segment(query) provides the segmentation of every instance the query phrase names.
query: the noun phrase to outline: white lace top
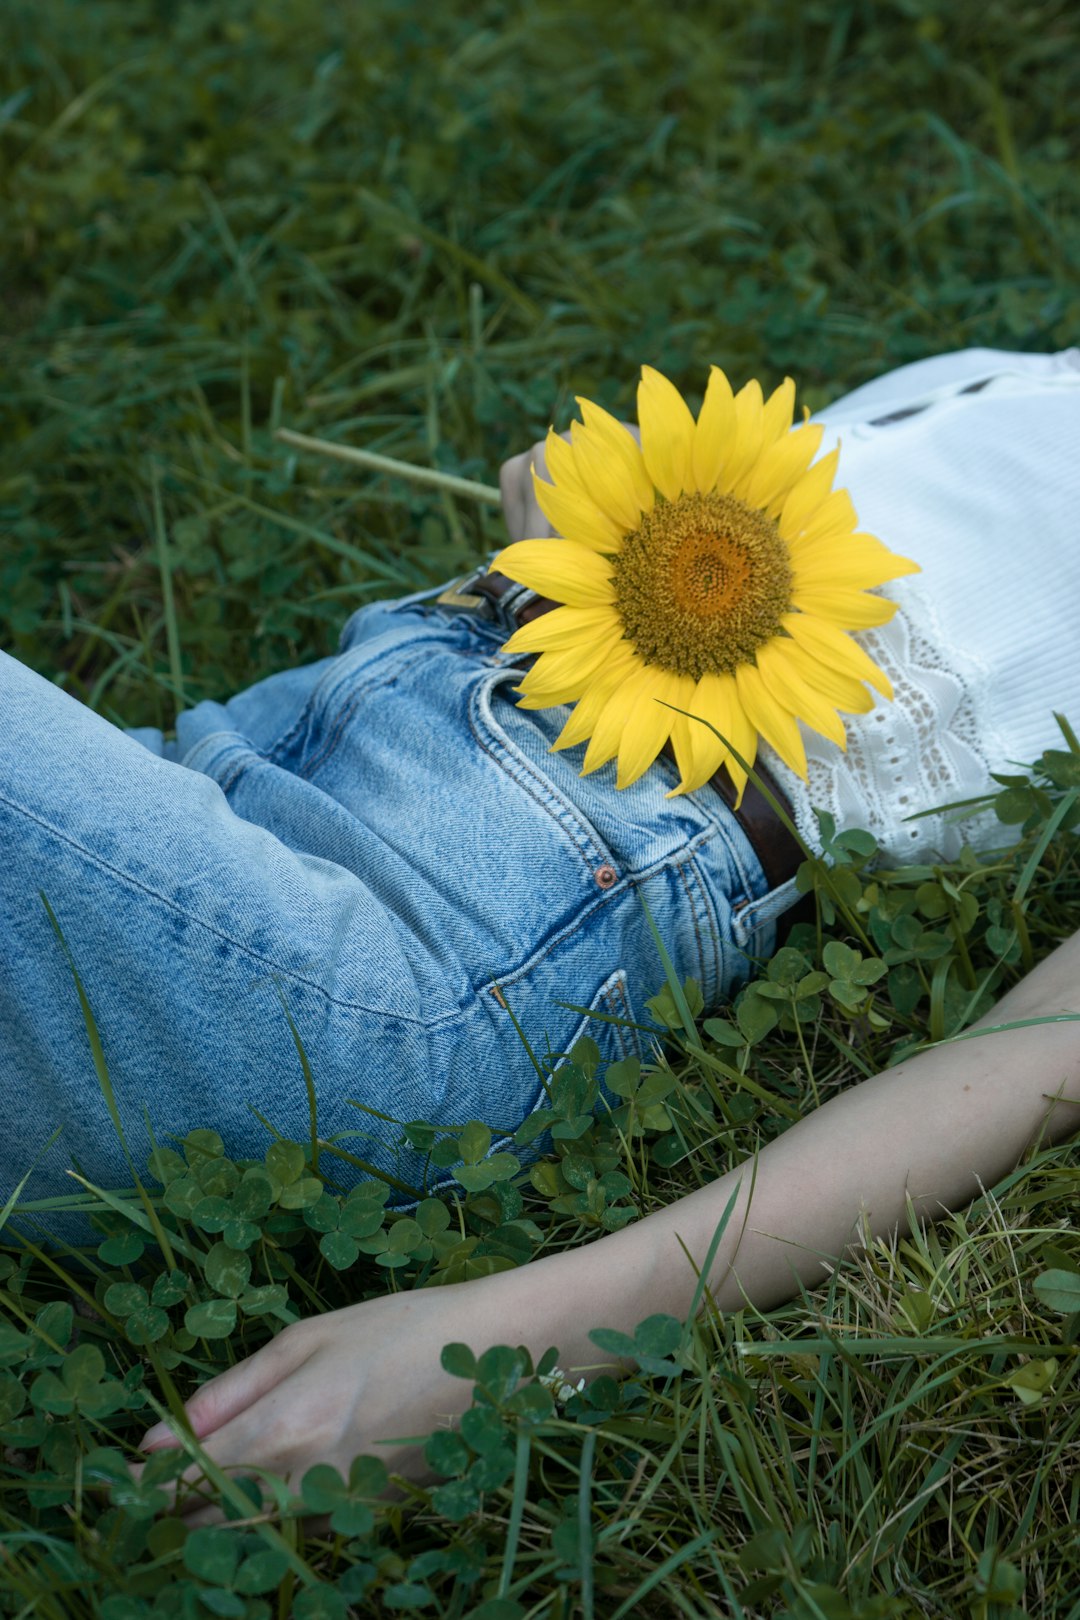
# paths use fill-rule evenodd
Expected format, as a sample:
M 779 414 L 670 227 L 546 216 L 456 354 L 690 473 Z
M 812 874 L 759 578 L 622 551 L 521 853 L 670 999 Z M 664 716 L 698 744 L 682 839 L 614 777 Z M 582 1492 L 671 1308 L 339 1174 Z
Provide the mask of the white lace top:
M 831 812 L 839 824 L 871 830 L 888 857 L 905 862 L 955 856 L 964 841 L 979 849 L 1003 844 L 1016 834 L 989 813 L 904 818 L 993 790 L 990 771 L 1029 764 L 1047 746 L 1064 746 L 1052 714 L 1062 711 L 1080 730 L 1080 348 L 1046 357 L 974 349 L 905 367 L 854 392 L 818 416 L 826 425 L 823 451 L 842 443 L 838 481 L 850 490 L 862 527 L 923 569 L 882 589 L 901 606 L 891 623 L 856 638 L 889 675 L 896 691 L 892 704 L 879 698 L 869 714 L 844 717 L 849 742 L 845 753 L 804 726 L 810 784 L 806 785 L 764 747 L 762 761 L 786 790 L 803 837 L 818 843 L 814 806 Z

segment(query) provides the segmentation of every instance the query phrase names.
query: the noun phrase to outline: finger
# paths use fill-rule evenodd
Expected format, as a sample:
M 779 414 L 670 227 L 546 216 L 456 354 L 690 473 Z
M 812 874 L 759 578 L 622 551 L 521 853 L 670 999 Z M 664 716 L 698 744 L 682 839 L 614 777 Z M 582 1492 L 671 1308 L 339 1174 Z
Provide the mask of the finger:
M 558 533 L 541 509 L 536 498 L 534 482 L 530 474 L 526 499 L 522 538 L 539 539 L 555 537 Z M 534 464 L 537 476 L 543 476 L 539 465 Z
M 226 1505 L 233 1518 L 254 1516 L 264 1512 L 278 1515 L 296 1506 L 291 1488 L 293 1477 L 299 1475 L 296 1458 L 288 1455 L 286 1449 L 272 1442 L 267 1446 L 257 1424 L 244 1427 L 242 1417 L 209 1440 L 175 1478 L 157 1482 L 166 1499 L 160 1510 L 178 1514 L 187 1524 L 220 1522 L 224 1515 L 220 1504 Z M 149 1464 L 128 1464 L 132 1477 L 137 1481 L 143 1477 Z M 195 1449 L 189 1439 L 185 1447 L 189 1454 Z M 221 1443 L 221 1434 L 227 1435 L 229 1444 Z M 243 1490 L 229 1488 L 242 1483 Z
M 524 512 L 521 538 L 548 538 L 556 536 L 556 531 L 538 504 L 535 493 L 536 478 L 549 482 L 553 481 L 549 471 L 546 450 L 546 441 L 538 441 L 525 458 L 528 464 L 523 481 Z M 569 442 L 569 434 L 564 434 L 560 436 Z
M 158 1482 L 156 1489 L 163 1493 L 166 1500 L 157 1511 L 164 1513 L 177 1514 L 189 1528 L 224 1522 L 226 1516 L 216 1502 L 217 1489 L 200 1464 L 195 1463 L 176 1478 Z M 128 1466 L 131 1477 L 135 1482 L 140 1482 L 148 1465 L 129 1461 Z M 260 1490 L 261 1506 L 265 1508 L 272 1505 Z M 253 1515 L 261 1509 L 253 1501 L 249 1509 Z M 233 1512 L 237 1512 L 237 1504 L 233 1504 Z
M 194 1434 L 201 1439 L 213 1433 L 258 1401 L 286 1377 L 298 1369 L 312 1352 L 313 1346 L 305 1333 L 295 1331 L 304 1325 L 299 1323 L 284 1330 L 258 1351 L 202 1385 L 186 1404 L 185 1411 Z M 148 1451 L 178 1444 L 173 1425 L 163 1420 L 150 1428 L 139 1443 L 139 1450 Z
M 550 482 L 544 441 L 538 441 L 530 450 L 512 458 L 503 464 L 500 470 L 500 486 L 507 529 L 512 541 L 530 538 L 546 538 L 554 536 L 556 532 L 541 510 L 535 498 L 533 474 Z M 569 442 L 569 433 L 563 433 L 561 437 Z
M 522 464 L 526 459 L 522 454 L 505 461 L 500 467 L 499 480 L 505 526 L 512 541 L 524 538 L 525 500 L 525 487 L 527 468 L 523 472 Z
M 343 1392 L 322 1386 L 316 1391 L 308 1387 L 310 1379 L 302 1373 L 298 1383 L 275 1379 L 260 1396 L 243 1405 L 199 1443 L 212 1468 L 223 1473 L 245 1471 L 260 1475 L 266 1470 L 290 1482 L 309 1454 L 330 1461 Z M 205 1478 L 208 1471 L 198 1457 L 180 1476 L 180 1482 L 190 1484 Z M 297 1411 L 305 1413 L 304 1423 L 297 1425 Z
M 546 439 L 536 442 L 527 454 L 526 459 L 530 476 L 528 480 L 529 487 L 531 487 L 531 473 L 535 472 L 541 478 L 550 481 L 546 452 Z M 569 434 L 564 434 L 560 436 L 569 441 Z

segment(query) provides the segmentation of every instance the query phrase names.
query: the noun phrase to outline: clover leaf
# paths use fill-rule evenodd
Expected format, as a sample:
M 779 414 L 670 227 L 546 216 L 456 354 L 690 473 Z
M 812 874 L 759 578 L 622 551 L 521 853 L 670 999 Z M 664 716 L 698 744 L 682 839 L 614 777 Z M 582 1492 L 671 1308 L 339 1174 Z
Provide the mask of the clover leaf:
M 309 1513 L 330 1514 L 330 1529 L 344 1535 L 365 1535 L 373 1528 L 374 1518 L 369 1502 L 382 1494 L 386 1487 L 387 1477 L 385 1466 L 378 1458 L 360 1455 L 352 1462 L 347 1482 L 330 1464 L 317 1464 L 305 1473 L 301 1482 L 301 1493 L 304 1507 Z
M 57 1415 L 70 1415 L 76 1411 L 93 1418 L 105 1417 L 130 1405 L 132 1398 L 121 1382 L 106 1377 L 104 1356 L 95 1345 L 79 1345 L 64 1358 L 59 1378 L 52 1370 L 43 1371 L 35 1380 L 30 1391 L 31 1402 L 37 1409 Z
M 167 1312 L 158 1305 L 152 1303 L 145 1289 L 140 1285 L 132 1283 L 114 1283 L 105 1291 L 104 1302 L 106 1309 L 123 1321 L 125 1332 L 130 1342 L 136 1345 L 153 1344 L 166 1336 L 170 1325 Z

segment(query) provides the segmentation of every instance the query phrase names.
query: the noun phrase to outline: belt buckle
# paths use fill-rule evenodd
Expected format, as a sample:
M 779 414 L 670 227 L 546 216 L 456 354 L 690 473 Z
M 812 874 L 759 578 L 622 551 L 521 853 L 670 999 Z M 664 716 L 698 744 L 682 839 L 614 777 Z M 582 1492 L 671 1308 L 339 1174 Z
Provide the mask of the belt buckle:
M 492 616 L 490 612 L 494 605 L 490 598 L 474 590 L 470 592 L 467 587 L 474 585 L 480 577 L 482 570 L 473 570 L 472 572 L 450 583 L 435 599 L 436 605 L 452 612 L 463 613 L 477 613 L 487 617 Z
M 498 590 L 483 588 L 490 571 L 482 566 L 469 574 L 453 582 L 435 599 L 438 605 L 451 612 L 475 613 L 485 621 L 500 626 L 508 637 L 519 627 L 518 613 L 537 598 L 537 592 L 519 582 L 510 582 L 500 576 L 492 577 L 492 586 L 498 578 Z

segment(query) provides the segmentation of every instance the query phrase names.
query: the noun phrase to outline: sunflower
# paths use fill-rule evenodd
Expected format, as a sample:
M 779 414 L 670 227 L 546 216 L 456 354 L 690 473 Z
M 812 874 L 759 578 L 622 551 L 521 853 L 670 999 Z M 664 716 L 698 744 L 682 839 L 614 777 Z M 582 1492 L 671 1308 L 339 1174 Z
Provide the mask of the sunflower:
M 838 449 L 815 461 L 824 428 L 807 420 L 793 428 L 795 389 L 789 378 L 766 399 L 755 380 L 734 394 L 723 370 L 713 367 L 697 421 L 671 381 L 644 366 L 637 396 L 641 443 L 605 410 L 581 398 L 569 444 L 551 430 L 545 446 L 550 483 L 533 474 L 538 505 L 562 538 L 511 543 L 491 565 L 560 605 L 516 631 L 503 650 L 541 655 L 516 688 L 526 709 L 575 704 L 554 748 L 587 743 L 582 775 L 617 758 L 617 787 L 625 788 L 641 777 L 669 741 L 681 776 L 675 793 L 693 791 L 725 764 L 741 798 L 747 775 L 736 755 L 752 767 L 761 738 L 804 780 L 808 771 L 799 720 L 845 748 L 845 731 L 838 712 L 867 712 L 874 702 L 865 682 L 891 699 L 888 678 L 847 632 L 885 624 L 897 607 L 870 589 L 919 568 L 858 528 L 848 491 L 834 488 Z

